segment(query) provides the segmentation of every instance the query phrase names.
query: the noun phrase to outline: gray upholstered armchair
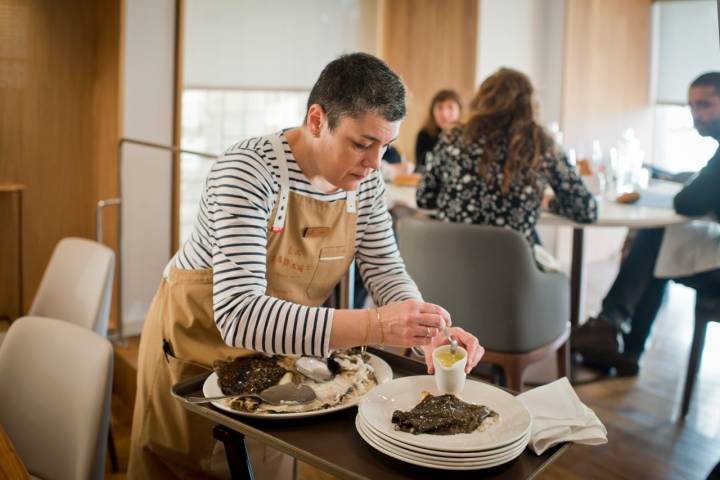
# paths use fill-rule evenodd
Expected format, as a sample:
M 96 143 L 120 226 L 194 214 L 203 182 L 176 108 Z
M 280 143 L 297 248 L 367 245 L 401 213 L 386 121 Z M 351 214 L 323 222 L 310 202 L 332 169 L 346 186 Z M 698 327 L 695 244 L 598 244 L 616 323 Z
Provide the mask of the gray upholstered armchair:
M 516 390 L 522 390 L 525 369 L 532 363 L 556 353 L 560 376 L 567 375 L 568 361 L 569 311 L 569 280 L 562 272 L 545 273 L 537 267 L 528 244 L 518 232 L 504 228 L 443 222 L 427 219 L 403 218 L 398 233 L 401 253 L 411 276 L 416 282 L 426 301 L 441 305 L 449 311 L 456 326 L 460 326 L 476 335 L 487 352 L 482 361 L 499 366 L 503 371 L 509 387 Z

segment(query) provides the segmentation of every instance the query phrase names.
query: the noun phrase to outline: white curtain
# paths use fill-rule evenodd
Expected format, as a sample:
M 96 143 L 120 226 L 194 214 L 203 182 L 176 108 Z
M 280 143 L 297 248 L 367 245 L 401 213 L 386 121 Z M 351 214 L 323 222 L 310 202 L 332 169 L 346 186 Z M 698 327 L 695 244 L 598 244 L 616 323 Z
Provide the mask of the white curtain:
M 687 100 L 687 89 L 692 80 L 702 73 L 709 71 L 720 71 L 720 42 L 719 37 L 717 4 L 716 0 L 675 0 L 657 2 L 654 6 L 654 51 L 657 64 L 655 98 L 656 103 L 677 104 L 685 104 Z M 618 68 L 618 74 L 622 74 L 622 68 Z
M 257 89 L 308 90 L 314 83 L 323 66 L 340 54 L 355 51 L 363 51 L 374 54 L 378 52 L 377 25 L 379 6 L 378 0 L 243 0 L 186 0 L 184 62 L 184 84 L 186 88 Z

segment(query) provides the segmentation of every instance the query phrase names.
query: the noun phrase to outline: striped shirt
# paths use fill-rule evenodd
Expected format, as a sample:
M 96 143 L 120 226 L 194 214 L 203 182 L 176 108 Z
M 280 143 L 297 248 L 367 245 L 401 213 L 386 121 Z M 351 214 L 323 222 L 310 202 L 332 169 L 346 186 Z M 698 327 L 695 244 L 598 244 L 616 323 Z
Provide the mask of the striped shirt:
M 193 232 L 176 255 L 175 266 L 182 269 L 213 269 L 213 301 L 215 322 L 224 340 L 228 345 L 270 353 L 326 356 L 330 354 L 329 342 L 334 309 L 303 306 L 266 295 L 266 265 L 268 224 L 280 189 L 280 164 L 267 137 L 259 137 L 246 140 L 232 146 L 213 166 L 207 178 Z M 392 222 L 384 200 L 385 188 L 379 171 L 360 182 L 357 192 L 356 260 L 364 282 L 376 304 L 383 305 L 401 300 L 421 298 L 419 291 L 408 275 L 398 251 L 392 228 Z M 323 193 L 311 185 L 298 166 L 282 131 L 279 135 L 282 142 L 287 162 L 290 190 L 301 195 L 328 202 L 346 199 L 346 192 Z

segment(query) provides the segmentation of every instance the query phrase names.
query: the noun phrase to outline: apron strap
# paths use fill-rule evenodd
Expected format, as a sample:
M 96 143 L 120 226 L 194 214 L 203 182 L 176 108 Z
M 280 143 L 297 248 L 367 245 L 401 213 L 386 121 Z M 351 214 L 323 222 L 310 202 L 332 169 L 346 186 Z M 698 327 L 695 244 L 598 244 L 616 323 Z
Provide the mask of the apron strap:
M 162 277 L 167 280 L 170 276 L 170 272 L 176 261 L 176 258 L 180 250 L 178 250 L 171 258 L 166 265 L 163 270 Z M 182 249 L 182 246 L 179 248 Z
M 275 156 L 278 161 L 280 178 L 280 195 L 279 202 L 272 228 L 272 232 L 279 232 L 283 231 L 286 214 L 290 188 L 289 185 L 289 176 L 286 157 L 284 151 L 284 147 L 278 135 L 272 135 L 268 137 L 274 151 Z M 357 191 L 346 191 L 346 209 L 347 213 L 356 213 L 357 209 Z
M 346 194 L 346 212 L 349 213 L 356 213 L 357 208 L 356 206 L 356 202 L 357 192 L 353 190 L 351 191 L 347 191 Z
M 280 232 L 284 230 L 284 226 L 290 189 L 289 184 L 289 176 L 286 157 L 284 151 L 284 147 L 278 135 L 274 134 L 268 137 L 274 151 L 275 156 L 278 162 L 280 178 L 280 196 L 278 205 L 272 228 L 272 232 Z

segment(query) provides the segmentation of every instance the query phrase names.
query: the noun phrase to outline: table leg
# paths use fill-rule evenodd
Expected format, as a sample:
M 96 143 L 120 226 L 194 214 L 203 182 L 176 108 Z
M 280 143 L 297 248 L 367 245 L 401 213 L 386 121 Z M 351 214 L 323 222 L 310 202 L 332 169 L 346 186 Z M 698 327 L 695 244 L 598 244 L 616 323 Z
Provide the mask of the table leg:
M 583 265 L 584 249 L 584 228 L 573 228 L 573 235 L 572 248 L 571 271 L 570 281 L 571 287 L 571 305 L 570 318 L 571 326 L 576 328 L 580 323 L 580 317 L 582 309 L 582 304 L 584 277 Z
M 213 430 L 213 436 L 218 440 L 223 442 L 225 448 L 227 460 L 229 465 L 232 480 L 254 480 L 254 475 L 251 462 L 245 442 L 245 435 L 220 425 L 216 425 Z
M 583 311 L 584 287 L 584 228 L 573 228 L 572 252 L 570 281 L 571 287 L 571 308 L 570 317 L 571 327 L 576 327 L 580 324 L 581 316 Z M 608 378 L 606 374 L 598 372 L 575 363 L 571 356 L 570 361 L 570 370 L 569 374 L 570 382 L 575 385 L 589 383 Z M 566 357 L 569 353 L 571 339 L 568 339 L 567 351 L 562 353 Z

